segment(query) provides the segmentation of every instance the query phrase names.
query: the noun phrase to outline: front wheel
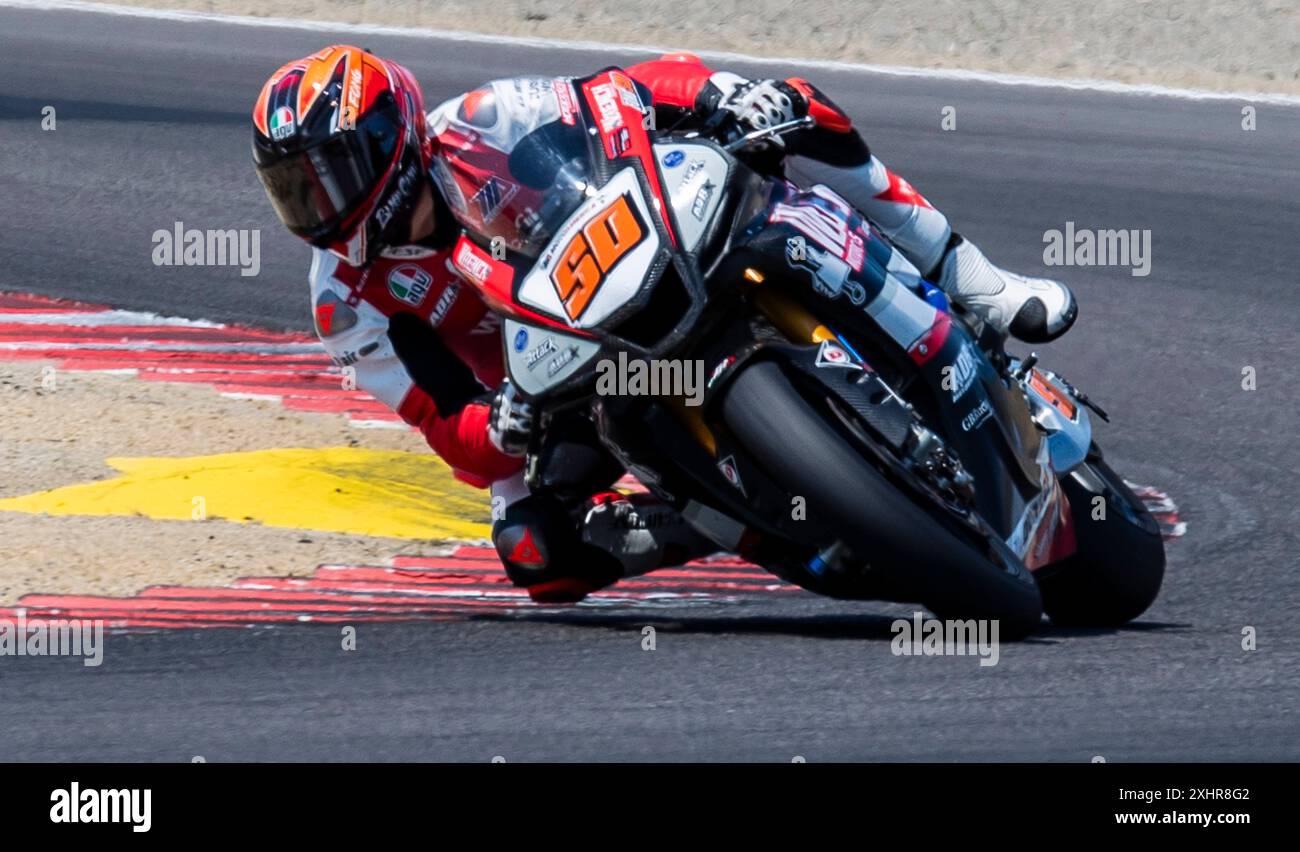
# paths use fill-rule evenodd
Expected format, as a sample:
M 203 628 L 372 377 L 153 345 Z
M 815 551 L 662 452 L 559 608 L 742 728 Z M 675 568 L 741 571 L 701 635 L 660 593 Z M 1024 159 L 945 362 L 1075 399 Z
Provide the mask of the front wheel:
M 1154 602 L 1161 587 L 1165 568 L 1165 552 L 1158 524 L 1140 500 L 1102 458 L 1095 446 L 1085 462 L 1060 480 L 1070 504 L 1077 547 L 1075 554 L 1058 564 L 1044 567 L 1037 574 L 1046 612 L 1054 624 L 1061 626 L 1098 627 L 1119 626 L 1139 616 Z
M 900 590 L 889 599 L 919 601 L 941 618 L 998 620 L 1002 636 L 1017 637 L 1032 631 L 1041 622 L 1042 604 L 1036 582 L 1018 562 L 1008 569 L 996 564 L 978 550 L 975 541 L 964 541 L 888 481 L 796 388 L 776 361 L 760 361 L 744 369 L 731 383 L 722 402 L 722 416 L 729 430 L 752 458 L 791 496 L 804 496 L 808 512 L 826 518 L 852 552 L 869 562 L 871 575 L 883 575 L 885 588 Z M 848 597 L 855 596 L 842 585 L 813 591 Z M 878 577 L 865 587 L 881 588 Z

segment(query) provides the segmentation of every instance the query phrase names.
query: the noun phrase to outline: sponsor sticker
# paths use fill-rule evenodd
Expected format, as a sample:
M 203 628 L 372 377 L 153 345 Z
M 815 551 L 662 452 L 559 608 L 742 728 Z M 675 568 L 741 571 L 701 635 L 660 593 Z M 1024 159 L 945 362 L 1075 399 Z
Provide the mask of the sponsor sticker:
M 427 271 L 413 264 L 403 264 L 390 271 L 387 282 L 390 293 L 397 299 L 412 306 L 418 306 L 427 294 L 433 282 L 433 278 Z
M 384 248 L 381 252 L 381 256 L 393 259 L 413 259 L 428 258 L 434 256 L 437 252 L 432 249 L 417 245 L 407 245 L 403 246 L 391 246 Z
M 815 291 L 831 299 L 837 299 L 845 295 L 853 305 L 860 307 L 866 303 L 867 294 L 864 285 L 850 277 L 851 271 L 847 263 L 833 254 L 810 243 L 802 236 L 787 238 L 785 252 L 787 263 L 793 268 L 804 270 L 812 276 Z
M 293 111 L 288 107 L 280 107 L 272 113 L 270 124 L 270 135 L 273 140 L 283 140 L 291 136 L 295 130 L 296 124 Z
M 578 357 L 578 348 L 574 345 L 560 352 L 547 364 L 547 378 L 553 378 Z
M 593 87 L 591 91 L 597 107 L 598 117 L 601 130 L 607 134 L 618 128 L 623 126 L 623 120 L 619 105 L 618 96 L 613 85 L 607 83 L 603 83 Z
M 692 204 L 691 209 L 692 216 L 696 219 L 702 221 L 716 187 L 711 181 L 706 180 L 697 192 Z
M 840 215 L 817 204 L 808 202 L 789 204 L 781 202 L 773 206 L 769 221 L 788 223 L 850 265 L 854 271 L 860 272 L 865 258 L 865 244 L 861 235 L 851 230 L 848 221 Z
M 609 137 L 609 142 L 612 150 L 615 156 L 620 155 L 627 151 L 631 147 L 630 130 L 625 126 Z
M 685 154 L 680 150 L 673 150 L 665 154 L 661 161 L 664 168 L 674 168 L 680 165 L 685 159 Z
M 610 79 L 613 83 L 623 104 L 628 107 L 639 111 L 643 110 L 642 102 L 633 82 L 626 75 L 616 72 L 611 72 Z
M 992 412 L 990 404 L 987 397 L 975 408 L 962 418 L 961 424 L 963 431 L 972 431 L 980 426 L 991 417 Z
M 976 375 L 977 367 L 975 359 L 968 346 L 963 345 L 948 374 L 952 388 L 952 398 L 954 402 L 962 397 L 970 388 Z
M 318 300 L 315 311 L 316 326 L 318 335 L 323 338 L 339 334 L 354 327 L 358 321 L 358 315 L 354 309 L 348 305 L 336 294 L 331 291 L 325 291 Z
M 706 383 L 706 388 L 711 388 L 719 377 L 723 374 L 728 367 L 735 363 L 736 358 L 733 354 L 725 358 L 716 365 L 712 371 Z
M 468 241 L 462 241 L 455 255 L 455 266 L 474 282 L 481 285 L 487 282 L 491 270 L 490 265 L 487 261 L 477 255 Z
M 453 280 L 448 283 L 436 302 L 430 314 L 430 324 L 435 327 L 439 326 L 445 319 L 456 299 L 459 293 L 460 284 Z
M 529 338 L 527 330 L 522 328 L 517 331 L 515 336 L 513 345 L 516 352 L 522 352 L 527 345 Z
M 578 111 L 572 86 L 567 79 L 558 78 L 553 81 L 553 91 L 560 109 L 560 117 L 562 122 L 567 125 L 574 125 Z
M 348 79 L 343 109 L 340 115 L 339 126 L 341 130 L 353 130 L 356 126 L 356 121 L 359 115 L 362 97 L 362 72 L 360 68 L 353 68 Z
M 504 206 L 518 191 L 518 185 L 494 175 L 488 178 L 480 189 L 471 197 L 471 201 L 477 205 L 483 225 L 489 224 L 494 220 Z
M 843 347 L 833 341 L 827 340 L 822 342 L 814 365 L 819 368 L 838 368 L 857 369 L 858 366 Z
M 726 480 L 743 495 L 747 496 L 746 491 L 744 487 L 734 457 L 730 455 L 718 462 L 718 468 Z
M 463 216 L 468 210 L 468 206 L 461 189 L 450 172 L 448 165 L 439 157 L 434 160 L 431 172 L 442 191 L 443 196 L 455 213 Z
M 526 366 L 530 371 L 547 356 L 559 352 L 554 337 L 548 337 L 546 339 L 524 355 L 524 361 Z M 559 365 L 562 367 L 563 363 Z

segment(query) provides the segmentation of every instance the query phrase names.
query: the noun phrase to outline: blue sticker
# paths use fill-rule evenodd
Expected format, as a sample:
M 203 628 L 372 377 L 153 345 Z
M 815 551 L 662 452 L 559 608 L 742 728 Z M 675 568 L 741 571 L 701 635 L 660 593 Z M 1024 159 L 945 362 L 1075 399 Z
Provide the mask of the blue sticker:
M 521 328 L 517 333 L 514 339 L 514 347 L 517 352 L 522 352 L 527 345 L 529 337 L 527 331 Z
M 684 153 L 680 150 L 674 150 L 667 153 L 662 160 L 662 164 L 667 168 L 672 168 L 678 166 L 684 161 L 685 157 Z

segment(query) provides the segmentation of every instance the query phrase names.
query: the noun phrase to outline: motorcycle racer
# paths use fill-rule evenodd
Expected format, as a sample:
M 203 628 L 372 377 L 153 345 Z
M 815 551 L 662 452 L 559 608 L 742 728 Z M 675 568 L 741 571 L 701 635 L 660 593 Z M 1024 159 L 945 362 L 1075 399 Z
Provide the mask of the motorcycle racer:
M 505 378 L 498 320 L 456 272 L 449 258 L 460 225 L 429 173 L 439 140 L 427 132 L 421 88 L 404 67 L 351 46 L 332 46 L 279 68 L 266 82 L 254 106 L 253 156 L 256 170 L 277 215 L 290 231 L 314 246 L 309 276 L 315 330 L 334 362 L 350 372 L 354 382 L 418 429 L 460 480 L 493 490 L 494 538 L 511 579 L 544 603 L 575 600 L 620 578 L 686 559 L 698 549 L 698 540 L 673 512 L 638 495 L 627 496 L 607 490 L 623 471 L 600 450 L 588 423 L 575 423 L 567 438 L 543 448 L 552 468 L 566 475 L 549 477 L 538 494 L 529 493 L 521 475 L 522 449 L 488 429 L 492 392 Z M 531 428 L 517 405 L 513 425 L 520 432 Z M 497 405 L 507 418 L 512 407 Z
M 591 425 L 582 419 L 550 432 L 562 436 L 540 449 L 548 475 L 534 492 L 523 483 L 521 458 L 533 426 L 529 409 L 505 382 L 499 322 L 457 272 L 450 255 L 461 226 L 478 232 L 494 219 L 520 230 L 528 226 L 527 188 L 490 180 L 475 183 L 470 152 L 508 151 L 519 138 L 563 117 L 566 83 L 538 77 L 496 81 L 449 101 L 425 116 L 421 90 L 406 68 L 353 47 L 333 46 L 279 68 L 266 83 L 254 107 L 253 161 L 277 215 L 292 232 L 314 245 L 310 277 L 315 330 L 336 364 L 353 371 L 356 384 L 389 406 L 420 432 L 461 479 L 479 487 L 492 486 L 493 539 L 510 578 L 541 602 L 572 601 L 627 576 L 682 561 L 708 547 L 667 507 L 607 490 L 623 470 L 597 443 Z M 974 245 L 952 232 L 944 216 L 875 158 L 842 112 L 806 81 L 753 81 L 707 68 L 697 58 L 682 53 L 627 68 L 663 121 L 699 121 L 723 109 L 754 129 L 810 114 L 817 125 L 789 136 L 786 153 L 836 167 L 836 187 L 873 219 L 917 268 L 995 330 L 1035 341 L 1052 339 L 1067 330 L 1077 313 L 1072 295 L 1059 283 L 1020 276 L 995 268 Z

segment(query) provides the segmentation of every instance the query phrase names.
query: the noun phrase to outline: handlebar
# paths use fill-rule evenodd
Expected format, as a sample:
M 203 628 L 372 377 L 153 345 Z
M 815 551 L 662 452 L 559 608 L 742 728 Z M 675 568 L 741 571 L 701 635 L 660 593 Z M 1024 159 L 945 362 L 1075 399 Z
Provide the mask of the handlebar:
M 724 145 L 723 148 L 729 153 L 734 153 L 738 150 L 750 144 L 767 138 L 780 136 L 793 131 L 808 128 L 815 125 L 815 120 L 810 116 L 804 116 L 793 120 L 750 132 Z

